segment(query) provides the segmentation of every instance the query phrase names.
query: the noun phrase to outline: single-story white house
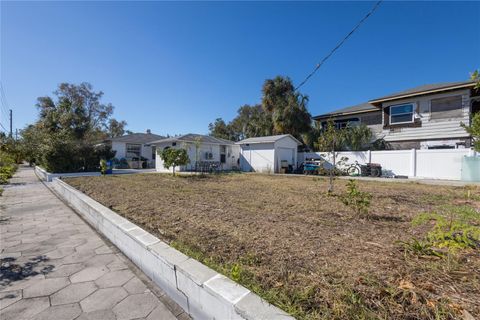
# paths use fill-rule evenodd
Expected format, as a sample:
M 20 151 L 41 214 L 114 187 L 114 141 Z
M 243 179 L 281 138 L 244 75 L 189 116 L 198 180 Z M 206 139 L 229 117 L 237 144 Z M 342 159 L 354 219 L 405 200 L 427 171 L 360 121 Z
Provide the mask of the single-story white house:
M 216 170 L 239 170 L 239 151 L 240 147 L 231 141 L 210 136 L 195 134 L 187 134 L 185 135 L 158 140 L 151 143 L 159 152 L 168 148 L 181 148 L 186 149 L 190 162 L 185 166 L 176 167 L 177 172 L 186 171 L 204 171 L 213 168 Z M 166 169 L 158 152 L 156 155 L 155 167 L 157 172 L 172 172 L 173 168 Z
M 147 167 L 155 167 L 155 162 L 156 150 L 154 145 L 150 144 L 153 141 L 165 138 L 159 135 L 153 134 L 148 129 L 146 133 L 133 133 L 109 139 L 105 142 L 111 144 L 112 150 L 116 152 L 115 157 L 118 161 L 125 159 L 130 167 L 141 167 L 138 162 L 143 162 L 147 163 Z
M 282 168 L 290 166 L 294 169 L 297 167 L 297 147 L 303 144 L 290 134 L 282 134 L 284 135 L 279 135 L 260 137 L 248 138 L 238 142 L 236 144 L 240 146 L 240 167 L 242 171 L 251 172 L 276 173 L 282 172 Z

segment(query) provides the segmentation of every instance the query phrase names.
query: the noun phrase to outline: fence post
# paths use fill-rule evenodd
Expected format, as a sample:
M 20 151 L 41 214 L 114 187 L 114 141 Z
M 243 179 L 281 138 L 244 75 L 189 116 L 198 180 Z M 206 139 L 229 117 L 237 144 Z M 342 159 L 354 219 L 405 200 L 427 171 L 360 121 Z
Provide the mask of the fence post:
M 366 163 L 371 163 L 371 150 L 368 150 L 367 152 L 367 156 L 368 162 Z
M 414 147 L 412 150 L 411 148 L 410 166 L 410 175 L 411 177 L 415 177 L 416 175 L 416 169 L 417 165 L 416 160 L 416 150 Z

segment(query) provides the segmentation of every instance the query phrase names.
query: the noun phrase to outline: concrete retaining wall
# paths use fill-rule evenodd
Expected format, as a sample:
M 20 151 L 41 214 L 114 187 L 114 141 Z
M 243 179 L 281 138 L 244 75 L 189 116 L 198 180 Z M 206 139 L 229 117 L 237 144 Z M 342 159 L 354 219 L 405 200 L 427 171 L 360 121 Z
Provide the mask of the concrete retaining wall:
M 67 177 L 71 177 L 92 176 L 99 176 L 102 174 L 99 172 L 88 172 L 66 173 L 52 173 L 48 172 L 44 169 L 38 166 L 35 166 L 35 172 L 38 177 L 44 181 L 51 182 L 54 178 Z
M 95 228 L 112 242 L 177 303 L 195 319 L 294 319 L 283 311 L 271 305 L 247 289 L 237 284 L 231 280 L 171 247 L 154 236 L 57 178 L 54 178 L 52 182 L 47 184 L 53 190 L 88 221 Z

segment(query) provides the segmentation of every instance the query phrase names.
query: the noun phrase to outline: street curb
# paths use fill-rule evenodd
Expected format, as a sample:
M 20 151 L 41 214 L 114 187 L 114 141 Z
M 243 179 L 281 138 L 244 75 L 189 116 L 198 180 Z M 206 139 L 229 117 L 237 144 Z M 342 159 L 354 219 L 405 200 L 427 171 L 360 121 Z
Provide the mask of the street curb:
M 68 204 L 72 207 L 91 225 L 114 244 L 163 290 L 194 319 L 243 319 L 252 320 L 295 319 L 283 311 L 265 301 L 251 291 L 195 260 L 190 258 L 141 228 L 72 187 L 58 178 L 53 178 L 52 182 L 45 184 Z

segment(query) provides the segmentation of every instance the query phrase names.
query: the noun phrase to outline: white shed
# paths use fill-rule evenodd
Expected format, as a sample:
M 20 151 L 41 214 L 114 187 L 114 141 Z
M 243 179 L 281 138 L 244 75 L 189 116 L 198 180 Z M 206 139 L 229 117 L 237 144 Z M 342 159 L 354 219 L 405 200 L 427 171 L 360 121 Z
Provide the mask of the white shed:
M 236 143 L 236 144 L 240 145 L 240 167 L 242 171 L 250 172 L 279 173 L 282 167 L 282 163 L 290 165 L 295 169 L 297 166 L 297 149 L 302 143 L 289 134 L 259 137 L 245 139 Z

